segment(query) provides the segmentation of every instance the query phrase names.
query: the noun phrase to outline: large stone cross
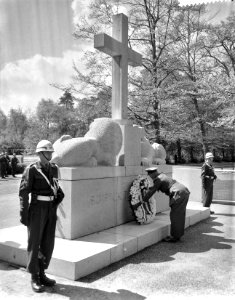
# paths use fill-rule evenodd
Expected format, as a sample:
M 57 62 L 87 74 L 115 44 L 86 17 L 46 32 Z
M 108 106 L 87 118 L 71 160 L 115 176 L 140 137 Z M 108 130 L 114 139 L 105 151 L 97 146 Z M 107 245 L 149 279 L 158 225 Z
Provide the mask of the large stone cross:
M 121 120 L 122 119 L 127 119 L 128 88 L 128 64 L 134 66 L 140 66 L 142 63 L 142 56 L 128 47 L 128 19 L 126 15 L 122 14 L 118 14 L 113 16 L 113 20 L 112 37 L 109 36 L 103 33 L 95 35 L 94 40 L 94 47 L 99 50 L 109 55 L 113 58 L 112 67 L 112 118 Z

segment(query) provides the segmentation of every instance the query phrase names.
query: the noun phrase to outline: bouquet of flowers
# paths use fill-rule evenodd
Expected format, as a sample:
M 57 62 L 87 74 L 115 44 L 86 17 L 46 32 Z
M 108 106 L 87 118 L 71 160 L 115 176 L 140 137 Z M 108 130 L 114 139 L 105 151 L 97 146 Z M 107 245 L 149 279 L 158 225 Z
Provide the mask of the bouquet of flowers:
M 151 222 L 154 220 L 156 212 L 156 206 L 155 201 L 152 197 L 147 201 L 143 202 L 143 198 L 146 194 L 147 193 L 150 186 L 150 183 L 147 176 L 143 176 L 139 175 L 134 181 L 130 189 L 130 196 L 129 198 L 131 207 L 135 216 L 136 220 L 139 224 L 146 224 Z

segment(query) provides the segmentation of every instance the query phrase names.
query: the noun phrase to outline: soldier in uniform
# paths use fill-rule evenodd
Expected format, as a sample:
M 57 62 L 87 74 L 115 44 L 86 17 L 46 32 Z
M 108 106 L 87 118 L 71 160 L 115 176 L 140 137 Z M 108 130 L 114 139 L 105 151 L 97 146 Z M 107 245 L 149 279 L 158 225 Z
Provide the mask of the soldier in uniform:
M 185 220 L 186 208 L 188 201 L 190 193 L 188 189 L 182 184 L 171 178 L 167 176 L 163 173 L 159 173 L 157 167 L 152 167 L 147 169 L 146 170 L 148 176 L 152 179 L 153 183 L 146 195 L 143 197 L 143 201 L 147 201 L 156 191 L 160 191 L 168 196 L 169 196 L 169 205 L 171 209 L 170 215 L 171 225 L 171 235 L 166 238 L 162 241 L 174 243 L 179 241 L 182 236 L 183 236 L 185 227 Z
M 16 153 L 13 153 L 13 156 L 11 160 L 11 164 L 12 176 L 15 177 L 17 165 L 19 162 L 18 158 L 16 157 Z
M 202 189 L 202 202 L 204 207 L 210 207 L 212 202 L 213 194 L 213 185 L 214 179 L 215 181 L 217 177 L 215 174 L 214 169 L 212 165 L 214 156 L 213 155 L 211 152 L 207 152 L 205 156 L 205 162 L 202 167 L 201 169 Z M 210 211 L 211 214 L 214 214 L 214 211 Z
M 58 166 L 49 162 L 52 156 L 53 148 L 52 144 L 46 140 L 41 140 L 36 147 L 36 152 L 40 160 L 28 166 L 23 173 L 19 191 L 20 203 L 20 219 L 21 223 L 28 227 L 28 245 L 27 249 L 28 253 L 27 271 L 31 274 L 31 284 L 33 291 L 38 292 L 44 291 L 44 286 L 52 286 L 56 284 L 55 280 L 50 279 L 45 275 L 45 271 L 48 267 L 51 259 L 54 247 L 55 234 L 58 204 L 63 200 L 64 194 L 58 183 Z M 29 203 L 29 195 L 31 195 L 31 200 Z

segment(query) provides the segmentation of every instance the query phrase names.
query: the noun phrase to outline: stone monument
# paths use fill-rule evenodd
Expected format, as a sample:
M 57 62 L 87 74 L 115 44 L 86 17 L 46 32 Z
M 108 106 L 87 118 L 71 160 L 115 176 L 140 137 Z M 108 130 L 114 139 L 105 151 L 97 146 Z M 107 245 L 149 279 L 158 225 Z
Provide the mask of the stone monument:
M 88 132 L 84 137 L 76 138 L 66 135 L 57 140 L 54 145 L 55 151 L 53 158 L 60 166 L 60 183 L 65 193 L 65 198 L 58 208 L 58 217 L 55 246 L 51 263 L 48 272 L 56 275 L 75 280 L 135 253 L 159 241 L 169 233 L 170 224 L 168 212 L 159 215 L 150 225 L 137 225 L 134 219 L 128 200 L 130 188 L 136 176 L 145 174 L 145 167 L 154 164 L 159 164 L 159 170 L 171 176 L 173 167 L 165 165 L 165 150 L 159 144 L 151 145 L 145 136 L 144 129 L 134 125 L 127 120 L 128 74 L 128 63 L 135 65 L 141 65 L 141 55 L 127 47 L 128 21 L 126 15 L 120 14 L 113 17 L 113 38 L 101 33 L 95 37 L 95 47 L 107 53 L 113 57 L 113 72 L 112 119 L 103 118 L 97 119 L 91 124 Z M 27 248 L 27 232 L 24 226 L 17 226 L 0 230 L 0 259 L 19 265 L 26 266 Z M 198 221 L 209 216 L 209 209 L 188 211 L 186 226 L 193 225 Z M 168 197 L 161 193 L 152 196 L 157 198 L 157 207 L 156 212 L 168 211 Z
M 141 55 L 128 47 L 128 18 L 123 14 L 113 15 L 113 37 L 102 33 L 95 36 L 94 41 L 95 48 L 112 56 L 113 61 L 112 68 L 112 119 L 104 118 L 96 119 L 90 126 L 88 133 L 82 138 L 72 138 L 68 136 L 64 136 L 54 143 L 55 153 L 52 160 L 60 165 L 61 177 L 60 181 L 65 193 L 65 198 L 59 209 L 56 236 L 67 239 L 74 239 L 128 222 L 134 219 L 128 200 L 130 185 L 138 174 L 144 174 L 144 165 L 151 165 L 155 160 L 155 149 L 150 145 L 152 156 L 144 160 L 141 153 L 144 143 L 144 129 L 134 125 L 127 119 L 128 80 L 128 64 L 140 67 L 142 59 Z M 163 201 L 158 207 L 160 211 L 168 208 L 168 201 Z

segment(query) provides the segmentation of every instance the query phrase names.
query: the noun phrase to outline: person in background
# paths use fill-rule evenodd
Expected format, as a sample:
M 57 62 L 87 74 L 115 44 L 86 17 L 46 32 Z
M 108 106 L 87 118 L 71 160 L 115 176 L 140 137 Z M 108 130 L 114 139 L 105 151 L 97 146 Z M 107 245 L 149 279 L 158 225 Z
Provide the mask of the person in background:
M 8 173 L 9 175 L 11 171 L 10 162 L 10 158 L 7 152 L 5 152 L 4 155 L 6 159 L 6 167 L 5 176 L 8 177 Z
M 4 153 L 3 151 L 0 155 L 0 170 L 1 174 L 0 174 L 2 178 L 5 178 L 6 176 L 7 160 L 4 154 Z
M 36 150 L 39 160 L 26 168 L 23 174 L 19 189 L 20 207 L 20 222 L 28 228 L 28 244 L 27 248 L 28 254 L 27 270 L 31 275 L 31 287 L 34 292 L 43 292 L 46 285 L 47 286 L 52 286 L 56 284 L 55 280 L 50 279 L 46 276 L 45 271 L 48 267 L 51 259 L 54 247 L 56 223 L 57 217 L 57 207 L 64 197 L 64 193 L 58 183 L 58 176 L 59 170 L 58 166 L 50 162 L 54 150 L 52 144 L 47 140 L 42 140 L 37 145 Z M 31 194 L 31 200 L 29 204 L 29 194 Z
M 210 207 L 212 203 L 213 195 L 213 184 L 217 177 L 215 174 L 214 169 L 212 165 L 214 156 L 213 155 L 211 152 L 207 152 L 205 156 L 205 161 L 201 169 L 202 189 L 202 202 L 204 207 Z M 214 211 L 210 211 L 211 214 L 214 214 Z
M 13 156 L 11 160 L 11 168 L 12 176 L 15 177 L 17 165 L 19 162 L 18 158 L 16 157 L 16 153 L 13 153 Z
M 188 201 L 190 193 L 188 189 L 182 184 L 171 178 L 167 176 L 163 173 L 159 173 L 157 167 L 152 167 L 146 169 L 147 174 L 153 182 L 152 186 L 143 198 L 143 201 L 147 201 L 156 191 L 160 191 L 168 196 L 169 196 L 169 205 L 171 209 L 170 213 L 171 227 L 171 235 L 162 240 L 162 241 L 173 243 L 180 241 L 180 238 L 183 236 L 185 227 L 185 222 L 186 208 Z

